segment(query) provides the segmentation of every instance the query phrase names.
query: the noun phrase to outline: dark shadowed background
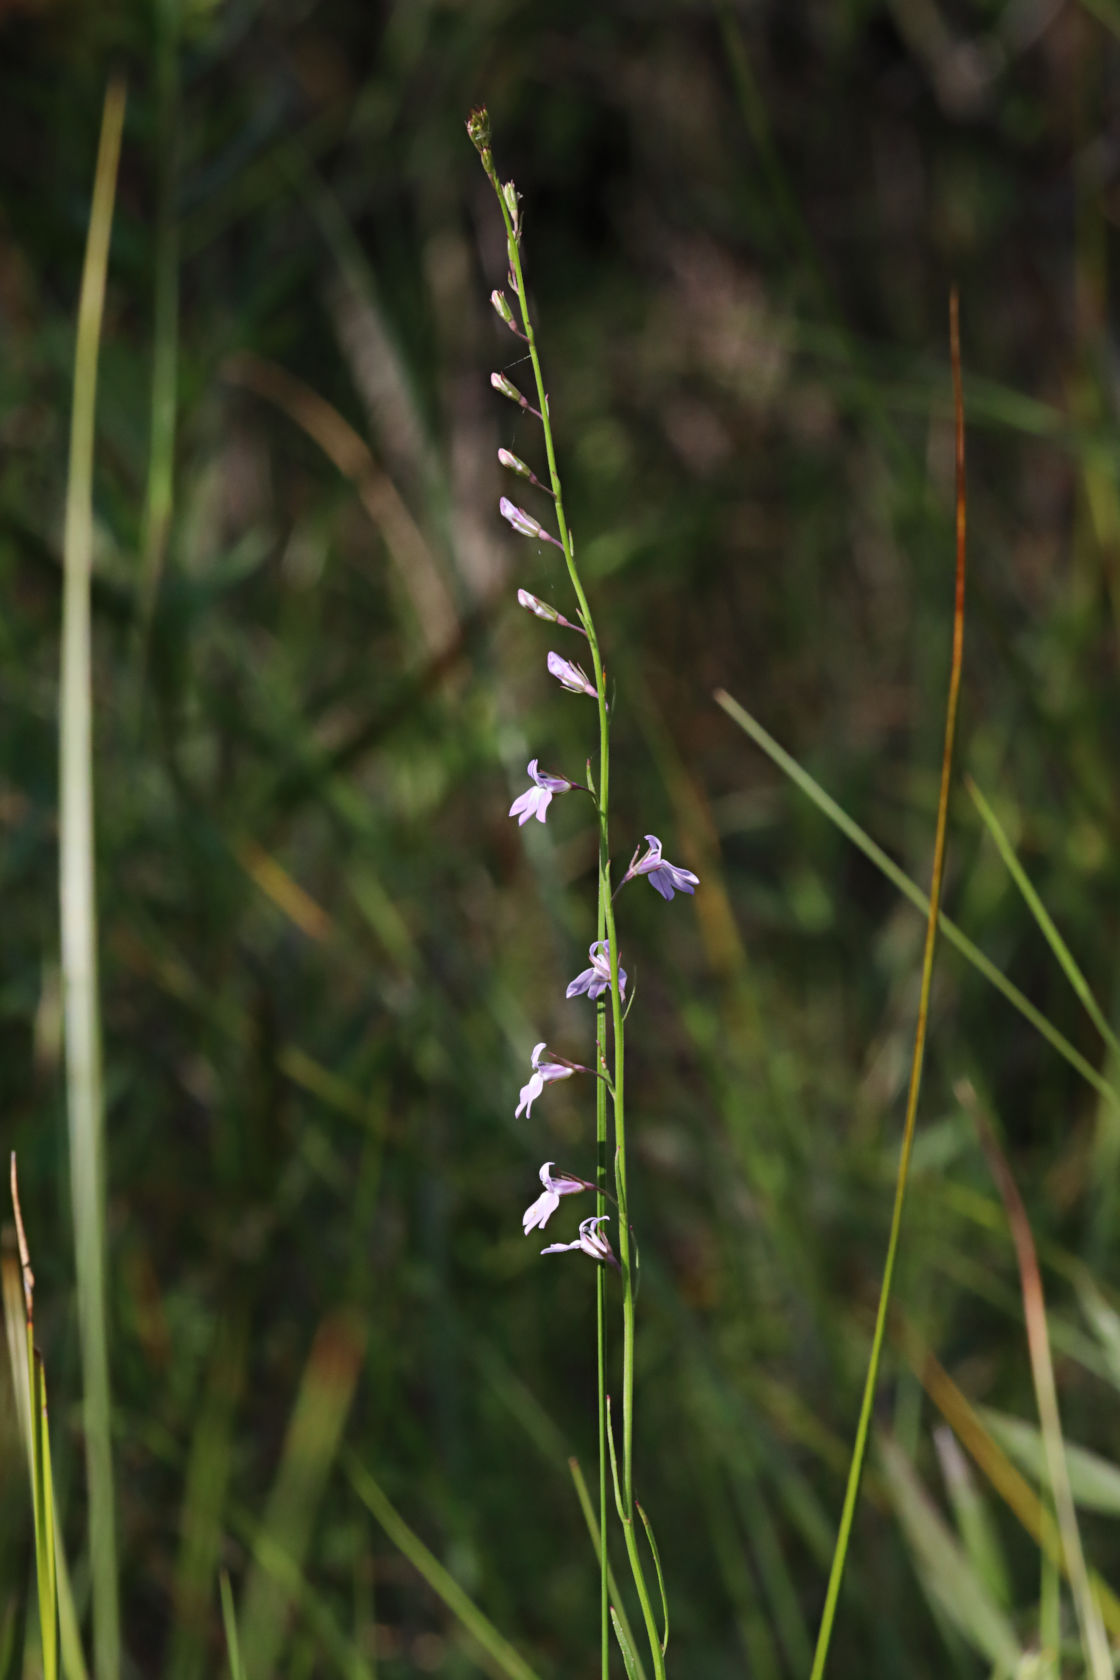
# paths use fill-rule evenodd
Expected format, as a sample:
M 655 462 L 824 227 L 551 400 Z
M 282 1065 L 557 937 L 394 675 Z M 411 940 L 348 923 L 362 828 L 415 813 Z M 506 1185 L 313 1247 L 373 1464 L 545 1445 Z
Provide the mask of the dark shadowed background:
M 594 1113 L 587 1082 L 560 1084 L 514 1121 L 534 1042 L 587 1058 L 591 1011 L 562 995 L 594 932 L 594 836 L 575 797 L 523 831 L 505 815 L 530 758 L 581 777 L 594 711 L 544 675 L 553 633 L 516 607 L 518 585 L 569 606 L 556 550 L 515 536 L 497 515 L 502 443 L 540 465 L 537 427 L 489 389 L 491 369 L 527 376 L 486 298 L 506 267 L 496 208 L 462 123 L 485 100 L 499 168 L 524 194 L 525 255 L 573 529 L 615 686 L 615 843 L 621 860 L 651 830 L 703 886 L 667 907 L 640 883 L 621 900 L 631 1012 L 632 1201 L 643 1258 L 636 1469 L 671 1584 L 677 1677 L 804 1676 L 823 1596 L 886 1238 L 917 998 L 924 920 L 713 703 L 719 686 L 743 703 L 910 875 L 929 878 L 952 612 L 953 474 L 947 297 L 959 284 L 969 442 L 970 589 L 959 763 L 983 789 L 1110 1017 L 1116 985 L 1120 485 L 1113 271 L 1120 200 L 1120 7 L 1112 0 L 667 0 L 633 4 L 314 0 L 8 0 L 0 6 L 0 727 L 3 1141 L 18 1150 L 53 1405 L 56 1467 L 80 1611 L 89 1585 L 59 1012 L 56 816 L 61 541 L 76 304 L 104 84 L 123 68 L 129 98 L 101 353 L 95 497 L 96 774 L 108 1153 L 111 1311 L 123 1622 L 131 1673 L 193 1680 L 225 1670 L 215 1571 L 227 1566 L 244 1612 L 252 1676 L 477 1674 L 478 1651 L 357 1499 L 346 1465 L 365 1464 L 436 1554 L 547 1680 L 597 1675 L 596 1572 L 565 1461 L 595 1455 L 592 1275 L 580 1256 L 541 1259 L 519 1228 L 542 1158 L 588 1174 Z M 954 1460 L 902 1332 L 930 1345 L 971 1402 L 1036 1421 L 1014 1261 L 999 1202 L 953 1081 L 969 1076 L 1001 1127 L 1044 1254 L 1065 1427 L 1076 1442 L 1115 1452 L 1116 1369 L 1084 1314 L 1115 1282 L 1119 1113 L 954 950 L 941 949 L 893 1338 L 876 1418 L 927 1488 L 872 1455 L 835 1639 L 835 1676 L 984 1675 L 992 1668 L 947 1608 L 901 1506 L 953 1522 L 941 1468 Z M 956 777 L 945 910 L 1095 1068 L 1104 1050 Z M 31 1519 L 6 1389 L 0 1474 L 0 1675 L 22 1673 Z M 992 1586 L 1025 1645 L 1038 1640 L 1038 1550 L 978 1469 L 997 1557 Z M 1087 1517 L 1086 1550 L 1105 1578 L 1120 1571 L 1115 1518 Z

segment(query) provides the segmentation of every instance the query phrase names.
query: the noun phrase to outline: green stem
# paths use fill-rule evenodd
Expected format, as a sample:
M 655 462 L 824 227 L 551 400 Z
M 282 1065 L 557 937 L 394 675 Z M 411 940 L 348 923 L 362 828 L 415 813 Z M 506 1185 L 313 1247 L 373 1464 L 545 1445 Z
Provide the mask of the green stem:
M 609 1570 L 607 1533 L 608 1497 L 606 1427 L 606 1268 L 600 1265 L 597 1269 L 596 1302 L 598 1413 L 600 1572 L 600 1631 L 602 1680 L 609 1680 L 610 1642 L 610 1598 L 608 1574 Z M 602 1079 L 596 1081 L 596 1215 L 603 1217 L 606 1207 L 605 1189 L 607 1148 L 607 1091 Z M 605 1023 L 605 1009 L 601 1004 L 596 1010 L 596 1024 L 600 1033 Z
M 934 957 L 945 862 L 949 797 L 963 655 L 964 603 L 966 560 L 966 507 L 963 400 L 961 388 L 957 301 L 955 289 L 950 298 L 950 337 L 956 419 L 956 573 L 952 648 L 934 851 L 917 1020 L 902 1143 L 899 1160 L 886 1260 L 882 1278 L 872 1345 L 838 1533 L 811 1672 L 810 1680 L 823 1680 L 866 1453 L 899 1243 L 924 1060 Z

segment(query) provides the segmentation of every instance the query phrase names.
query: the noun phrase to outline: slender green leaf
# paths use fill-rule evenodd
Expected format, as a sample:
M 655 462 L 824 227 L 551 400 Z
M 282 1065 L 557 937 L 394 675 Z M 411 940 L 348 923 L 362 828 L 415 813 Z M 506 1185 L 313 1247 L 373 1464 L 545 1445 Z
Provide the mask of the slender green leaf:
M 994 811 L 972 778 L 965 776 L 966 786 L 1007 868 L 1071 985 L 1096 1028 L 1116 1056 L 1120 1058 L 1120 1042 L 1107 1021 L 1085 977 L 1018 860 L 1010 841 Z
M 887 1485 L 923 1586 L 953 1626 L 964 1636 L 972 1648 L 991 1661 L 1013 1671 L 1023 1656 L 1010 1621 L 935 1507 L 898 1444 L 888 1438 L 880 1442 L 880 1454 Z
M 919 911 L 928 915 L 929 898 L 834 800 L 808 772 L 770 736 L 761 724 L 739 703 L 721 689 L 713 695 L 719 705 L 769 757 Z M 943 937 L 967 959 L 1095 1090 L 1115 1107 L 1120 1108 L 1120 1095 L 1115 1088 L 981 951 L 947 915 L 939 911 L 938 928 Z
M 125 98 L 123 83 L 114 79 L 106 92 L 79 304 L 64 541 L 64 571 L 60 700 L 60 905 L 71 1192 L 83 1385 L 83 1431 L 86 1454 L 96 1680 L 120 1680 L 121 1658 L 106 1292 L 104 1124 L 99 1007 L 95 872 L 90 594 L 93 542 L 92 490 L 98 357 Z
M 1094 1452 L 1065 1441 L 1065 1454 L 1070 1486 L 1075 1504 L 1084 1509 L 1120 1517 L 1120 1467 Z M 993 1437 L 1013 1461 L 1025 1469 L 1037 1484 L 1045 1484 L 1047 1477 L 1045 1446 L 1041 1432 L 1037 1425 L 994 1409 L 977 1406 L 976 1412 Z
M 628 1680 L 638 1680 L 639 1672 L 635 1651 L 615 1608 L 612 1604 L 610 1612 L 612 1624 L 621 1653 Z
M 346 1452 L 344 1460 L 347 1474 L 358 1497 L 380 1524 L 389 1538 L 412 1564 L 482 1648 L 487 1651 L 510 1680 L 540 1680 L 535 1672 L 509 1643 L 402 1518 L 368 1470 L 363 1467 L 352 1453 Z
M 597 1561 L 601 1559 L 599 1525 L 595 1516 L 586 1482 L 578 1460 L 573 1457 L 569 1459 L 569 1467 L 579 1503 L 590 1535 L 595 1556 Z M 614 1573 L 608 1562 L 607 1577 L 610 1594 L 631 1647 L 634 1651 L 639 1680 L 646 1680 L 645 1673 L 621 1599 Z
M 277 1475 L 259 1531 L 259 1540 L 270 1556 L 255 1555 L 242 1595 L 240 1623 L 246 1671 L 251 1680 L 270 1680 L 283 1646 L 291 1599 L 273 1554 L 278 1554 L 301 1573 L 311 1534 L 311 1526 L 350 1408 L 364 1352 L 364 1332 L 353 1315 L 340 1311 L 324 1322 L 315 1338 L 288 1428 Z
M 237 1622 L 228 1571 L 221 1569 L 219 1576 L 219 1586 L 223 1624 L 226 1641 L 230 1676 L 230 1680 L 246 1680 L 241 1658 Z
M 658 1584 L 661 1596 L 663 1617 L 663 1630 L 661 1642 L 662 1655 L 666 1652 L 669 1639 L 669 1612 L 660 1555 L 648 1516 L 640 1503 L 636 1501 L 636 1507 L 643 1523 L 654 1561 Z

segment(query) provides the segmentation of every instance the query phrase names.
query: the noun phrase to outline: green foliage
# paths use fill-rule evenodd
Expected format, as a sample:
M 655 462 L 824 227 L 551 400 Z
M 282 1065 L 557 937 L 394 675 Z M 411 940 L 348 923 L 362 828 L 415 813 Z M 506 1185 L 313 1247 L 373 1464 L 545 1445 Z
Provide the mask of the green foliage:
M 529 757 L 578 776 L 579 730 L 546 689 L 539 643 L 512 602 L 519 584 L 565 608 L 555 558 L 500 525 L 499 443 L 541 470 L 530 423 L 485 389 L 491 367 L 522 377 L 485 296 L 505 275 L 461 117 L 484 96 L 525 200 L 529 272 L 578 554 L 596 590 L 617 708 L 613 795 L 619 853 L 670 818 L 706 891 L 671 925 L 635 900 L 629 1097 L 643 1239 L 636 1494 L 655 1516 L 678 1674 L 794 1676 L 820 1612 L 885 1243 L 914 1020 L 922 919 L 895 891 L 929 876 L 951 600 L 951 440 L 944 324 L 949 278 L 961 284 L 973 564 L 960 751 L 997 824 L 955 793 L 924 1097 L 877 1417 L 829 1664 L 833 1677 L 979 1675 L 1017 1651 L 1079 1672 L 1073 1607 L 1053 1531 L 1012 1244 L 956 1080 L 966 1074 L 1002 1121 L 1043 1267 L 1066 1460 L 1093 1590 L 1114 1641 L 1120 1544 L 1104 1510 L 1115 1469 L 1120 1112 L 1115 1095 L 1118 786 L 1115 745 L 1120 453 L 1109 338 L 1112 7 L 1062 8 L 1031 37 L 1020 6 L 664 6 L 646 15 L 594 5 L 243 3 L 0 6 L 0 586 L 4 1113 L 36 1249 L 36 1337 L 50 1382 L 55 1558 L 65 1673 L 88 1651 L 108 1568 L 89 1545 L 88 1424 L 113 1439 L 123 1674 L 441 1675 L 464 1680 L 502 1650 L 541 1680 L 596 1672 L 597 1570 L 565 1461 L 595 1459 L 593 1308 L 583 1276 L 540 1262 L 517 1228 L 540 1164 L 512 1111 L 533 1042 L 571 1047 L 563 988 L 595 931 L 580 910 L 596 859 L 562 808 L 523 845 L 505 814 Z M 102 99 L 115 68 L 129 90 L 99 361 L 90 507 L 92 710 L 105 1126 L 105 1282 L 113 1413 L 86 1413 L 77 1280 L 94 1249 L 71 1214 L 57 908 L 59 652 L 75 330 Z M 34 1525 L 22 1450 L 0 1453 L 0 1659 L 4 1674 L 39 1672 Z M 952 1415 L 985 1514 L 935 1489 L 937 1405 L 915 1334 L 980 1411 L 980 1435 Z M 711 701 L 724 688 L 880 851 L 861 855 Z M 558 1165 L 588 1172 L 588 1116 L 567 1084 L 542 1107 Z M 18 1382 L 0 1397 L 0 1433 L 15 1444 Z M 357 1327 L 337 1368 L 322 1353 L 338 1325 Z M 624 1633 L 640 1606 L 611 1590 Z

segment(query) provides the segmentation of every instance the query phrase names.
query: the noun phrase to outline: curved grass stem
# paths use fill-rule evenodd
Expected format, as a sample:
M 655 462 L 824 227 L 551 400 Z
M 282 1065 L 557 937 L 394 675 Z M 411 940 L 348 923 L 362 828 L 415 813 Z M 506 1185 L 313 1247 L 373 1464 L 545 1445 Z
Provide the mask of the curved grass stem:
M 963 405 L 961 383 L 957 294 L 954 289 L 950 301 L 950 333 L 956 427 L 956 563 L 953 638 L 935 843 L 917 1022 L 904 1127 L 887 1250 L 871 1350 L 839 1528 L 810 1678 L 820 1680 L 824 1674 L 866 1453 L 899 1242 L 924 1059 L 932 975 L 946 847 L 948 804 L 963 652 L 964 602 L 966 546 L 966 503 Z

